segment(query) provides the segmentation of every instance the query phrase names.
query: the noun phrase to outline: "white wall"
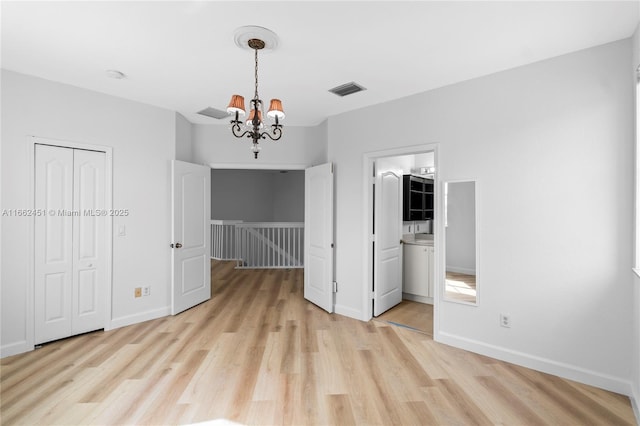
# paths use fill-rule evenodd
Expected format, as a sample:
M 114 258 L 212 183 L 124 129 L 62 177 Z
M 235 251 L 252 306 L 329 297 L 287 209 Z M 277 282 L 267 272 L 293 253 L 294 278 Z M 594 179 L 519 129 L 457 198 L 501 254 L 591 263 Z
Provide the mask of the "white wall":
M 336 295 L 337 312 L 367 318 L 366 284 L 363 279 L 363 213 L 362 181 L 363 154 L 411 145 L 438 144 L 438 173 L 440 180 L 478 179 L 480 189 L 478 226 L 480 306 L 474 307 L 436 300 L 437 340 L 626 393 L 631 372 L 631 322 L 623 319 L 633 318 L 630 281 L 633 144 L 629 63 L 632 43 L 626 40 L 575 53 L 329 118 L 329 160 L 336 163 L 336 273 L 340 291 Z M 510 313 L 514 323 L 510 329 L 499 327 L 499 313 Z M 419 126 L 403 126 L 416 117 L 422 117 Z M 372 124 L 371 117 L 385 117 Z
M 304 171 L 300 170 L 284 172 L 269 170 L 225 170 L 213 169 L 211 184 L 212 219 L 227 220 L 242 220 L 246 222 L 260 222 L 264 221 L 287 222 L 304 222 Z
M 178 113 L 175 113 L 176 126 L 175 124 L 176 131 L 175 140 L 176 141 L 175 158 L 177 160 L 188 162 L 192 161 L 192 125 L 185 117 Z
M 326 121 L 315 127 L 293 127 L 285 125 L 282 138 L 278 141 L 265 140 L 260 142 L 262 149 L 257 160 L 253 156 L 251 150 L 251 141 L 246 138 L 238 139 L 232 135 L 228 125 L 213 125 L 193 124 L 193 161 L 198 164 L 217 165 L 225 165 L 229 168 L 236 168 L 240 169 L 249 168 L 273 168 L 277 169 L 288 168 L 302 168 L 327 162 Z
M 634 274 L 633 279 L 633 291 L 632 304 L 634 312 L 631 339 L 633 345 L 632 362 L 632 373 L 631 377 L 635 402 L 634 406 L 637 420 L 640 424 L 640 276 Z M 634 34 L 632 41 L 633 54 L 631 71 L 634 77 L 640 75 L 640 24 Z M 635 113 L 636 125 L 636 142 L 640 141 L 640 98 L 636 98 L 636 109 Z M 640 199 L 637 198 L 640 193 L 640 188 L 636 188 L 636 215 L 640 215 Z M 640 161 L 636 161 L 636 186 L 640 181 Z M 640 229 L 636 229 L 636 238 L 640 238 Z M 640 254 L 636 253 L 636 261 L 640 261 Z M 640 241 L 635 241 L 636 248 L 640 246 Z M 640 143 L 637 142 L 636 150 L 640 149 Z M 636 152 L 637 160 L 640 159 L 640 154 Z M 636 264 L 635 267 L 640 269 L 640 264 Z M 636 227 L 640 227 L 640 223 L 636 222 Z
M 475 208 L 475 182 L 456 182 L 448 184 L 447 197 L 447 225 L 445 231 L 446 249 L 446 271 L 449 271 L 474 275 L 476 271 L 476 267 Z
M 412 173 L 419 174 L 421 168 L 426 167 L 433 167 L 435 162 L 434 156 L 434 152 L 428 152 L 415 155 L 414 157 L 415 164 Z
M 122 224 L 126 227 L 126 237 L 113 236 L 113 291 L 112 325 L 117 326 L 167 314 L 170 301 L 170 161 L 176 154 L 176 117 L 174 112 L 66 85 L 3 70 L 1 75 L 2 127 L 2 186 L 1 191 L 2 209 L 30 208 L 30 197 L 27 135 L 113 147 L 113 208 L 130 210 L 130 216 L 113 219 L 114 234 Z M 33 331 L 26 328 L 26 313 L 29 257 L 27 239 L 28 219 L 21 217 L 2 217 L 1 323 L 1 340 L 2 356 L 31 349 Z M 134 299 L 134 287 L 151 285 L 151 296 Z
M 386 171 L 393 171 L 401 175 L 410 174 L 415 167 L 415 155 L 399 155 L 401 156 L 396 156 L 380 158 L 375 161 L 376 167 L 376 173 L 379 174 Z

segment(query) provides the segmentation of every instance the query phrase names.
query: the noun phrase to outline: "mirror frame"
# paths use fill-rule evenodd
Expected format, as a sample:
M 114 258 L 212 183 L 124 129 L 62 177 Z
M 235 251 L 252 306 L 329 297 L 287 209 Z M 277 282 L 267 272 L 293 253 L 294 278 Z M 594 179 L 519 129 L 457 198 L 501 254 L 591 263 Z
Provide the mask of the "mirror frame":
M 446 180 L 442 182 L 441 190 L 442 210 L 443 218 L 441 222 L 442 242 L 442 246 L 441 283 L 440 287 L 442 292 L 441 297 L 442 301 L 477 307 L 480 299 L 479 282 L 479 253 L 478 210 L 478 179 L 460 179 L 458 180 Z M 475 255 L 475 279 L 476 287 L 475 302 L 471 302 L 453 298 L 447 296 L 447 289 L 446 276 L 447 270 L 446 266 L 447 262 L 446 250 L 447 246 L 447 236 L 446 232 L 447 228 L 448 202 L 448 185 L 455 183 L 468 183 L 470 182 L 474 183 L 474 221 L 475 227 L 474 229 L 475 243 L 474 251 Z

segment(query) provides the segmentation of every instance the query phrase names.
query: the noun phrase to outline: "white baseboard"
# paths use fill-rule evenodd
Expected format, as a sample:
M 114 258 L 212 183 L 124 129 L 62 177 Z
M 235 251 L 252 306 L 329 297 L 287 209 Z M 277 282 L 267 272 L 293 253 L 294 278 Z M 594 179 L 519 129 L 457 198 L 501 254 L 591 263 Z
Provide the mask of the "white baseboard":
M 20 341 L 4 345 L 0 349 L 0 358 L 3 358 L 27 352 L 34 350 L 34 346 L 27 343 L 27 341 Z
M 451 272 L 464 274 L 469 275 L 476 275 L 476 273 L 475 269 L 473 269 L 461 267 L 446 265 L 446 271 Z
M 434 332 L 435 341 L 483 355 L 543 372 L 610 391 L 626 395 L 633 399 L 632 383 L 627 380 L 571 365 L 493 345 L 444 332 Z
M 336 304 L 335 306 L 334 304 L 334 312 L 337 314 L 349 317 L 354 319 L 361 320 L 362 320 L 362 312 L 346 306 Z M 369 320 L 367 319 L 363 320 L 365 321 Z
M 113 319 L 105 326 L 105 331 L 122 327 L 142 322 L 167 316 L 171 313 L 170 306 L 161 308 Z M 0 358 L 2 358 L 27 352 L 34 350 L 34 346 L 26 341 L 20 341 L 4 345 L 0 347 Z
M 433 305 L 433 298 L 431 297 L 421 296 L 403 292 L 402 295 L 403 300 L 408 300 L 425 304 L 429 304 Z
M 105 331 L 143 322 L 167 316 L 171 314 L 171 311 L 169 306 L 161 308 L 147 311 L 117 318 L 111 320 L 107 328 L 105 328 Z
M 636 419 L 636 423 L 640 425 L 640 390 L 639 390 L 634 387 L 630 396 L 631 403 Z

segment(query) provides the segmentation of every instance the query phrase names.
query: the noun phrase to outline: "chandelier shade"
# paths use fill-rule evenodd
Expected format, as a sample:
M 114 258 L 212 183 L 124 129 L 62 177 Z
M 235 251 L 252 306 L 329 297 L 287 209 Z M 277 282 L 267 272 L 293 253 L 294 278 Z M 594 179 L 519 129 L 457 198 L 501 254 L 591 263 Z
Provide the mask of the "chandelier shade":
M 227 108 L 227 112 L 233 114 L 237 112 L 243 115 L 245 114 L 244 97 L 239 95 L 232 95 L 231 99 Z
M 256 114 L 256 109 L 251 109 L 248 117 L 246 121 L 246 125 L 249 126 L 253 125 L 254 118 Z M 263 126 L 262 111 L 258 110 L 257 111 L 258 115 L 259 127 L 262 128 Z
M 267 116 L 271 118 L 276 118 L 280 120 L 284 119 L 285 115 L 284 111 L 283 110 L 282 103 L 280 99 L 272 99 L 270 102 L 270 106 L 268 112 L 267 111 Z
M 269 109 L 266 114 L 269 119 L 274 120 L 274 124 L 272 124 L 267 127 L 263 119 L 263 104 L 258 94 L 258 51 L 266 47 L 265 41 L 255 38 L 249 38 L 246 43 L 249 48 L 254 50 L 255 60 L 255 66 L 254 70 L 255 80 L 255 89 L 254 96 L 250 101 L 251 104 L 247 120 L 243 122 L 240 117 L 246 114 L 244 102 L 244 97 L 236 94 L 232 95 L 231 99 L 227 108 L 227 113 L 232 114 L 231 125 L 231 130 L 233 135 L 238 138 L 242 138 L 246 137 L 252 140 L 251 150 L 254 154 L 254 158 L 258 159 L 258 154 L 262 148 L 258 145 L 260 140 L 268 138 L 274 141 L 281 139 L 283 126 L 280 122 L 285 116 L 281 100 L 279 99 L 271 99 Z

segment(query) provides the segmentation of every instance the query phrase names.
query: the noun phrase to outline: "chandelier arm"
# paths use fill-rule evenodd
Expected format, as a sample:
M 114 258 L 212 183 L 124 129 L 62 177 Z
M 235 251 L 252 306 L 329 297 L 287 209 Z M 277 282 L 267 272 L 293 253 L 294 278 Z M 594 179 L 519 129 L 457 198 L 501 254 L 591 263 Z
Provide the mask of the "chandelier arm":
M 231 126 L 232 133 L 235 137 L 239 138 L 243 138 L 246 135 L 250 134 L 252 132 L 249 130 L 247 130 L 241 133 L 240 133 L 242 130 L 239 123 L 233 123 L 232 128 Z M 247 136 L 251 138 L 251 135 Z
M 280 139 L 282 135 L 282 130 L 281 126 L 277 127 L 276 128 L 274 124 L 273 126 L 274 128 L 272 129 L 273 135 L 270 132 L 266 131 L 261 134 L 261 136 L 264 140 L 265 136 L 268 136 L 271 140 L 276 141 Z

